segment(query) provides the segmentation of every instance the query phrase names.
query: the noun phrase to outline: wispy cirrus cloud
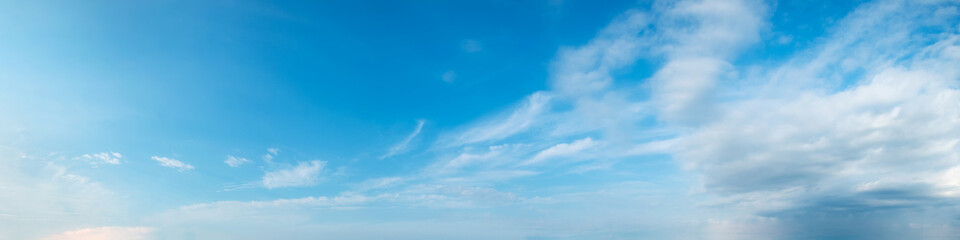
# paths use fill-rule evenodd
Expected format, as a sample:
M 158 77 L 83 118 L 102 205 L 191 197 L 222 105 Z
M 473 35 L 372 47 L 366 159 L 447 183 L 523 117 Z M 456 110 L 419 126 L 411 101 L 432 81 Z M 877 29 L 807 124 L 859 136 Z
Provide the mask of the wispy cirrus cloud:
M 518 106 L 510 111 L 502 113 L 492 118 L 474 124 L 461 131 L 447 136 L 438 142 L 439 145 L 453 147 L 462 146 L 468 144 L 480 143 L 504 139 L 513 135 L 526 131 L 531 126 L 541 119 L 540 115 L 546 112 L 551 96 L 547 93 L 538 92 L 529 96 Z
M 569 156 L 577 154 L 582 152 L 597 145 L 598 143 L 588 136 L 587 138 L 577 140 L 570 143 L 560 143 L 537 153 L 533 158 L 522 163 L 521 165 L 529 165 L 534 164 L 553 158 Z
M 172 158 L 162 157 L 156 156 L 152 156 L 151 159 L 158 162 L 162 166 L 170 168 L 174 168 L 181 172 L 191 170 L 195 169 L 193 168 L 195 167 L 191 165 Z
M 298 165 L 291 168 L 272 171 L 265 173 L 261 181 L 261 184 L 268 189 L 290 187 L 294 187 L 315 186 L 321 179 L 320 174 L 326 165 L 325 161 L 314 160 L 309 162 L 300 162 Z
M 417 124 L 413 131 L 409 134 L 402 140 L 390 148 L 387 153 L 381 156 L 380 159 L 384 159 L 399 154 L 403 153 L 407 151 L 410 144 L 420 133 L 425 123 L 425 120 L 417 120 Z

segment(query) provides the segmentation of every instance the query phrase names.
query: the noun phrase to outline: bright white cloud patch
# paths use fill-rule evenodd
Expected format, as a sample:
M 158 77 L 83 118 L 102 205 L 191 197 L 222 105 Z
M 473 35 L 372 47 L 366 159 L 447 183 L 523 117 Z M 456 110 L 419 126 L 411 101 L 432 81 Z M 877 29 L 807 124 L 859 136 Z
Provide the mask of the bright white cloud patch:
M 187 164 L 186 164 L 178 160 L 166 157 L 152 156 L 151 159 L 158 162 L 162 166 L 170 168 L 174 168 L 181 172 L 194 169 L 193 165 Z
M 124 157 L 119 153 L 115 152 L 104 152 L 100 153 L 90 154 L 85 154 L 75 158 L 85 161 L 94 165 L 103 164 L 108 164 L 115 165 L 120 164 L 120 160 Z
M 233 155 L 228 155 L 226 160 L 223 162 L 225 163 L 231 167 L 238 167 L 244 164 L 252 162 L 250 160 L 245 158 L 232 156 Z
M 588 137 L 588 138 L 581 139 L 570 143 L 563 143 L 555 145 L 538 153 L 531 159 L 522 164 L 527 165 L 538 163 L 547 160 L 551 158 L 562 157 L 568 157 L 582 152 L 585 150 L 595 146 L 597 143 L 593 139 Z
M 96 228 L 91 228 L 69 231 L 44 238 L 41 240 L 145 240 L 152 239 L 152 233 L 156 230 L 148 227 L 98 227 Z
M 296 166 L 290 169 L 285 169 L 276 171 L 268 172 L 264 175 L 261 182 L 263 186 L 269 189 L 277 188 L 311 186 L 316 185 L 320 179 L 320 173 L 324 168 L 327 162 L 315 160 L 308 162 L 301 162 Z

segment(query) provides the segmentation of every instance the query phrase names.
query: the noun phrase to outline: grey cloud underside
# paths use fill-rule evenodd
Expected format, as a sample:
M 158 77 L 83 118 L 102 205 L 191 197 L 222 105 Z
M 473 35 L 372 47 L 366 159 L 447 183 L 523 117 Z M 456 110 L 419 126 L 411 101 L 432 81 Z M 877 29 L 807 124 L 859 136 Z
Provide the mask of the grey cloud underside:
M 801 215 L 813 212 L 847 214 L 899 209 L 951 207 L 956 203 L 955 185 L 943 184 L 953 176 L 945 170 L 960 166 L 960 95 L 957 89 L 960 41 L 956 32 L 940 33 L 923 32 L 919 29 L 951 26 L 927 17 L 943 7 L 943 3 L 917 4 L 895 1 L 866 4 L 841 23 L 851 31 L 840 28 L 809 62 L 800 59 L 773 71 L 774 80 L 761 90 L 776 91 L 784 97 L 766 95 L 755 99 L 722 103 L 723 116 L 689 135 L 682 136 L 683 142 L 676 156 L 702 175 L 703 188 L 724 198 L 716 202 L 720 206 L 741 206 L 770 216 Z M 851 86 L 832 94 L 829 88 L 810 88 L 798 90 L 770 90 L 789 87 L 797 82 L 823 82 L 832 87 L 828 76 L 848 73 L 823 66 L 842 62 L 867 72 Z M 866 56 L 860 50 L 863 44 L 881 51 Z M 777 75 L 785 72 L 794 73 L 799 71 L 804 73 L 791 76 Z M 788 78 L 793 82 L 777 82 L 777 77 Z M 898 38 L 905 33 L 913 38 Z

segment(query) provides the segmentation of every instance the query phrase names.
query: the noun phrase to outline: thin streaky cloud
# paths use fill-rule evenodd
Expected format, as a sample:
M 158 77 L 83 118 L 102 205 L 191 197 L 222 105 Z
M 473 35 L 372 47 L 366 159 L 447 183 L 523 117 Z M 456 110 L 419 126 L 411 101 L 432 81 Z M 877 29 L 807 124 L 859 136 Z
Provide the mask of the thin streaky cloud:
M 194 168 L 194 166 L 185 163 L 175 159 L 165 157 L 153 156 L 152 155 L 151 159 L 158 162 L 161 166 L 170 168 L 174 168 L 181 172 L 191 170 L 195 169 Z
M 426 120 L 417 120 L 417 125 L 411 133 L 409 134 L 402 140 L 390 148 L 387 153 L 381 156 L 380 159 L 384 159 L 399 154 L 403 153 L 409 150 L 409 146 L 411 142 L 419 135 L 423 128 Z

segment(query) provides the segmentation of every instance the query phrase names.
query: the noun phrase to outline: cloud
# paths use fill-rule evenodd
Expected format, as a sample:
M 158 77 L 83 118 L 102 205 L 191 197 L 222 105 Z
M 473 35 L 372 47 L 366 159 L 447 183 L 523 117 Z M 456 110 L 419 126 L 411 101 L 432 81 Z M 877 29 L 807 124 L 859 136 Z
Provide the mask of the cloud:
M 323 161 L 316 160 L 308 162 L 301 162 L 294 168 L 268 172 L 264 175 L 261 181 L 264 187 L 271 189 L 275 188 L 292 187 L 314 186 L 318 183 L 320 179 L 319 175 L 327 163 Z
M 560 50 L 551 68 L 551 87 L 556 91 L 565 95 L 572 95 L 577 96 L 594 93 L 607 89 L 613 81 L 612 72 L 619 69 L 633 64 L 650 42 L 642 39 L 641 32 L 649 27 L 649 17 L 644 13 L 637 11 L 628 11 L 620 16 L 600 32 L 597 37 L 590 41 L 587 45 L 576 48 L 565 48 Z
M 699 123 L 714 115 L 714 104 L 717 100 L 717 81 L 731 76 L 734 72 L 728 61 L 742 49 L 758 41 L 761 28 L 763 26 L 764 4 L 753 1 L 731 1 L 705 0 L 703 1 L 680 1 L 667 10 L 659 25 L 668 41 L 657 50 L 666 54 L 667 61 L 652 77 L 654 101 L 660 108 L 659 118 L 669 122 L 683 124 Z
M 176 211 L 191 212 L 205 212 L 217 214 L 236 215 L 243 215 L 261 212 L 263 213 L 293 210 L 294 213 L 314 209 L 349 210 L 396 205 L 421 208 L 481 208 L 493 205 L 514 203 L 524 200 L 511 193 L 498 191 L 492 188 L 466 186 L 454 184 L 415 184 L 396 191 L 377 194 L 365 195 L 352 192 L 345 192 L 335 196 L 313 196 L 297 198 L 288 198 L 260 201 L 219 201 L 208 203 L 196 204 L 179 207 Z
M 384 177 L 382 178 L 377 178 L 365 180 L 363 182 L 359 183 L 357 187 L 358 191 L 365 191 L 375 189 L 387 188 L 397 186 L 412 179 L 407 178 L 397 177 Z
M 561 49 L 551 69 L 551 90 L 535 93 L 509 111 L 481 121 L 438 142 L 458 147 L 428 168 L 483 171 L 511 171 L 513 167 L 537 163 L 554 167 L 562 163 L 545 160 L 594 148 L 598 159 L 669 154 L 700 179 L 699 191 L 714 197 L 704 205 L 731 207 L 749 214 L 787 218 L 815 212 L 824 214 L 871 213 L 886 209 L 913 209 L 951 205 L 960 191 L 953 176 L 960 165 L 959 99 L 957 94 L 960 48 L 955 23 L 956 15 L 939 10 L 954 2 L 933 1 L 915 5 L 904 1 L 881 1 L 864 4 L 829 31 L 830 35 L 776 67 L 737 66 L 738 53 L 761 41 L 768 9 L 762 2 L 704 0 L 654 4 L 655 15 L 631 10 L 619 17 L 585 46 Z M 662 66 L 640 87 L 617 87 L 614 74 L 644 57 L 663 57 Z M 484 146 L 518 146 L 511 149 L 488 149 Z M 650 99 L 631 97 L 644 94 L 649 90 Z M 745 67 L 754 67 L 750 75 L 743 74 Z M 531 104 L 536 96 L 550 96 Z M 648 116 L 656 118 L 653 124 L 644 118 Z
M 187 164 L 186 164 L 178 160 L 166 157 L 152 156 L 151 159 L 160 163 L 161 165 L 162 166 L 170 168 L 175 168 L 179 171 L 181 172 L 194 169 L 193 165 Z
M 453 157 L 446 156 L 427 168 L 426 173 L 436 175 L 444 175 L 458 172 L 463 169 L 474 168 L 487 169 L 497 166 L 504 166 L 520 158 L 520 156 L 527 154 L 530 150 L 529 146 L 521 144 L 501 144 L 479 149 L 468 148 Z
M 882 1 L 864 5 L 842 22 L 835 36 L 818 48 L 819 52 L 811 58 L 801 58 L 773 72 L 776 80 L 784 73 L 796 74 L 791 78 L 845 74 L 846 68 L 827 68 L 825 62 L 846 62 L 866 71 L 861 80 L 853 79 L 851 87 L 830 93 L 831 84 L 798 89 L 791 93 L 726 103 L 716 122 L 684 138 L 679 156 L 687 161 L 691 168 L 701 172 L 706 189 L 731 198 L 749 196 L 757 209 L 771 211 L 795 208 L 814 209 L 830 196 L 832 202 L 844 202 L 849 210 L 930 206 L 952 189 L 933 176 L 942 176 L 944 171 L 960 164 L 960 149 L 957 144 L 960 134 L 960 93 L 957 89 L 959 56 L 952 50 L 960 47 L 960 37 L 956 34 L 915 34 L 915 38 L 934 38 L 927 46 L 918 46 L 915 39 L 898 38 L 903 34 L 914 32 L 927 21 L 925 11 L 934 11 L 937 6 L 920 4 L 907 7 L 900 1 Z M 871 57 L 860 58 L 859 42 L 876 45 Z M 772 82 L 766 89 L 784 88 L 784 82 Z M 899 61 L 894 59 L 903 57 L 897 51 L 918 53 Z M 901 194 L 876 195 L 878 191 L 897 192 Z M 790 194 L 781 194 L 779 189 L 792 189 Z M 814 78 L 800 81 L 813 82 L 818 80 Z M 873 28 L 887 25 L 891 28 Z
M 373 200 L 371 197 L 353 194 L 341 195 L 343 196 L 327 197 L 323 196 L 315 197 L 311 196 L 309 197 L 286 199 L 279 199 L 264 201 L 222 201 L 184 206 L 179 208 L 179 210 L 186 211 L 221 211 L 239 213 L 247 211 L 265 209 L 267 210 L 281 208 L 309 208 L 324 207 L 331 208 L 356 206 L 367 203 Z
M 479 171 L 468 174 L 463 174 L 440 179 L 439 182 L 447 183 L 466 184 L 473 184 L 480 185 L 506 181 L 518 178 L 532 176 L 540 174 L 540 172 L 525 170 L 490 170 L 486 171 Z
M 417 120 L 417 125 L 414 130 L 406 137 L 401 141 L 389 149 L 387 153 L 379 158 L 382 159 L 390 157 L 398 154 L 406 152 L 408 150 L 408 146 L 413 139 L 418 136 L 422 129 L 425 123 L 425 120 Z
M 617 186 L 589 186 L 588 192 L 575 192 L 550 198 L 528 197 L 494 188 L 452 184 L 415 184 L 393 191 L 366 194 L 344 193 L 333 196 L 317 196 L 251 201 L 219 201 L 185 206 L 162 213 L 153 219 L 167 226 L 195 227 L 197 238 L 225 237 L 232 239 L 251 239 L 270 238 L 260 233 L 265 229 L 285 229 L 271 235 L 282 234 L 285 239 L 307 239 L 318 234 L 353 239 L 380 239 L 386 231 L 396 238 L 439 239 L 478 239 L 501 238 L 511 239 L 542 238 L 602 238 L 611 232 L 648 233 L 652 231 L 668 232 L 661 227 L 669 227 L 696 232 L 700 229 L 690 229 L 689 219 L 679 227 L 669 214 L 675 209 L 670 207 L 645 205 L 643 194 L 652 184 L 634 183 Z M 467 221 L 472 221 L 468 226 L 449 233 L 449 224 Z M 655 220 L 645 219 L 643 213 L 666 216 Z M 657 226 L 644 226 L 637 222 L 657 222 Z M 404 225 L 401 231 L 385 226 Z M 379 217 L 377 221 L 371 222 L 368 217 L 372 215 Z M 431 216 L 423 223 L 423 215 Z M 371 231 L 377 233 L 370 235 L 363 234 Z M 490 229 L 480 226 L 497 226 Z
M 476 41 L 477 40 L 467 39 L 469 40 L 464 40 L 461 44 L 461 48 L 464 52 L 471 53 L 479 52 L 483 50 L 482 46 L 481 46 L 480 42 Z
M 457 77 L 456 71 L 450 70 L 445 72 L 441 75 L 441 80 L 445 81 L 443 82 L 451 83 L 455 81 Z
M 262 156 L 262 159 L 266 162 L 270 163 L 278 154 L 280 150 L 278 149 L 280 148 L 268 148 L 267 151 L 268 153 Z
M 592 138 L 588 137 L 569 143 L 561 143 L 553 146 L 538 153 L 532 158 L 521 165 L 529 165 L 538 163 L 552 158 L 563 157 L 568 157 L 598 145 Z
M 493 118 L 476 124 L 461 132 L 455 134 L 454 140 L 450 141 L 450 137 L 440 142 L 446 142 L 442 145 L 453 146 L 460 146 L 466 144 L 499 140 L 527 130 L 533 124 L 537 121 L 541 114 L 545 112 L 551 98 L 547 93 L 538 92 L 527 97 L 525 101 L 511 112 L 507 113 L 502 113 L 498 116 Z
M 90 154 L 85 154 L 75 158 L 75 159 L 79 159 L 87 162 L 95 166 L 101 164 L 107 164 L 118 165 L 123 156 L 119 153 L 115 152 L 104 152 L 100 153 Z
M 69 231 L 44 238 L 42 240 L 145 240 L 152 239 L 152 233 L 156 230 L 148 227 L 110 227 L 103 227 L 91 228 Z
M 244 164 L 252 162 L 250 160 L 245 158 L 232 156 L 233 155 L 228 155 L 226 160 L 223 162 L 225 163 L 231 167 L 238 167 Z
M 0 144 L 0 165 L 5 166 L 0 169 L 0 188 L 3 192 L 0 197 L 0 227 L 0 238 L 9 239 L 37 239 L 50 234 L 52 229 L 66 229 L 85 224 L 100 224 L 109 219 L 122 216 L 126 208 L 125 202 L 120 200 L 115 192 L 105 187 L 93 177 L 81 175 L 58 163 L 63 157 L 45 153 L 39 156 Z

